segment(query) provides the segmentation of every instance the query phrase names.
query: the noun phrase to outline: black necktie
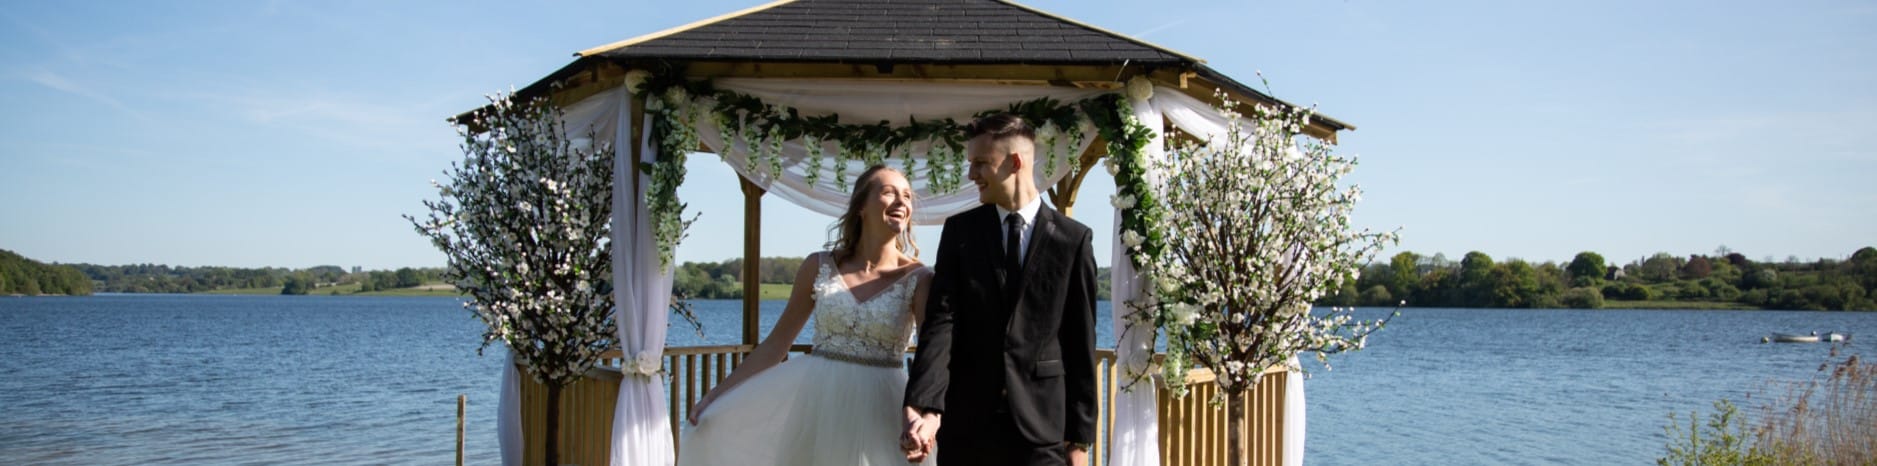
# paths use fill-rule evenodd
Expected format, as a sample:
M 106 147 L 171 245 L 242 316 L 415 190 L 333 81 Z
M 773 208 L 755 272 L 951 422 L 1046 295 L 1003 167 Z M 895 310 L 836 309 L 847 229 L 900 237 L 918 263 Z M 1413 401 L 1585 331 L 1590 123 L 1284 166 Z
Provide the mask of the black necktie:
M 1008 281 L 1014 283 L 1022 271 L 1020 258 L 1021 248 L 1021 233 L 1023 221 L 1018 213 L 1013 212 L 1007 215 L 1004 220 L 1005 227 L 1006 257 L 1005 263 L 1007 272 Z

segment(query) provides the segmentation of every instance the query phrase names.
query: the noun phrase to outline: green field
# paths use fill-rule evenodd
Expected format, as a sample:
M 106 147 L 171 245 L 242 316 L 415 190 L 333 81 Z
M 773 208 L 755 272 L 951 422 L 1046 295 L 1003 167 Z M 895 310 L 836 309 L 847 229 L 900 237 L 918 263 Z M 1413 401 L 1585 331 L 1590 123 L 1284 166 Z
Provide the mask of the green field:
M 792 290 L 792 284 L 774 283 L 762 283 L 760 286 L 760 299 L 765 300 L 787 300 Z
M 1732 302 L 1686 301 L 1663 301 L 1659 300 L 1641 301 L 1607 300 L 1603 303 L 1602 309 L 1636 309 L 1659 310 L 1756 310 L 1760 308 L 1744 304 Z

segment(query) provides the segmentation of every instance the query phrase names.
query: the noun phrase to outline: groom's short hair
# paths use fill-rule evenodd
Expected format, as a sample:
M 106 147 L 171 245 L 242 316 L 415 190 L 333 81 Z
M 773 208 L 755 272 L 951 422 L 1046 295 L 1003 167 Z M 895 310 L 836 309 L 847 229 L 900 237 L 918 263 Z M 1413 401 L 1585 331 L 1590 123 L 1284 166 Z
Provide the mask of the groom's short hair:
M 965 127 L 966 139 L 974 139 L 979 136 L 990 135 L 992 141 L 1000 141 L 1016 137 L 1022 137 L 1030 141 L 1035 141 L 1035 129 L 1020 116 L 1007 112 L 980 117 Z

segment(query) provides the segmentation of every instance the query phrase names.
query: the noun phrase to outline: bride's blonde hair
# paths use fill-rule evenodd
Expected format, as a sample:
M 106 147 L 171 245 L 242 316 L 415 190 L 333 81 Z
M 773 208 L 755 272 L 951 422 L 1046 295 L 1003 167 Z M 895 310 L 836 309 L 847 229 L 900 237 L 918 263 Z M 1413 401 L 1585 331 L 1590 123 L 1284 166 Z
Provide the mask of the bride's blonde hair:
M 873 165 L 861 173 L 857 178 L 846 210 L 830 228 L 831 241 L 823 246 L 832 251 L 836 263 L 843 262 L 852 257 L 861 235 L 862 223 L 860 212 L 867 198 L 876 195 L 883 185 L 876 175 L 883 170 L 897 171 L 885 165 Z M 899 233 L 896 242 L 900 252 L 916 259 L 920 251 L 913 236 L 911 219 L 909 218 L 904 230 Z M 917 196 L 907 201 L 917 211 Z

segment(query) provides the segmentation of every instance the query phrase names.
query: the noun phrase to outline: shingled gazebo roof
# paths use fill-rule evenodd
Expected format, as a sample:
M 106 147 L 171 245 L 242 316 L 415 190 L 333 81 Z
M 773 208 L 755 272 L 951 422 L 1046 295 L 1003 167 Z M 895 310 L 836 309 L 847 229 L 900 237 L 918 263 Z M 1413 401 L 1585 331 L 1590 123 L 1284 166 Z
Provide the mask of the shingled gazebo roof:
M 1208 67 L 1203 60 L 1104 29 L 1003 0 L 782 0 L 575 53 L 578 59 L 522 90 L 521 94 L 555 94 L 550 85 L 558 83 L 570 89 L 587 88 L 567 95 L 580 98 L 596 89 L 616 84 L 624 69 L 645 68 L 676 70 L 695 78 L 732 77 L 772 77 L 950 79 L 1007 82 L 1025 81 L 1078 86 L 1116 86 L 1137 75 L 1178 86 L 1195 97 L 1210 98 L 1213 88 L 1224 89 L 1241 101 L 1283 102 Z M 1318 113 L 1307 132 L 1334 140 L 1335 132 L 1355 127 Z M 1188 89 L 1188 80 L 1199 80 L 1199 86 Z
M 872 63 L 876 62 L 913 61 L 946 63 L 1115 64 L 1127 62 L 1150 65 L 1193 64 L 1201 61 L 1167 49 L 1019 5 L 993 0 L 799 0 L 773 3 L 670 30 L 583 51 L 579 55 L 621 60 L 652 58 L 703 60 L 842 62 Z

